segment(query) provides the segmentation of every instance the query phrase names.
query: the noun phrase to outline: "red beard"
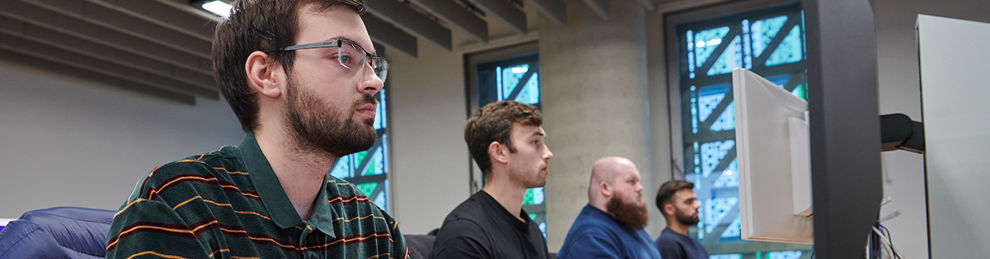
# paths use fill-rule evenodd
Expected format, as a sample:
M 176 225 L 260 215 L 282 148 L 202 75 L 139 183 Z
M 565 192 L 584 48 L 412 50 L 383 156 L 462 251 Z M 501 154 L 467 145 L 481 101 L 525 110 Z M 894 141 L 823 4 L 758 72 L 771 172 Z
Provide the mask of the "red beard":
M 611 198 L 606 205 L 608 211 L 620 224 L 629 229 L 634 230 L 639 230 L 644 229 L 648 222 L 649 215 L 648 214 L 648 210 L 644 202 L 639 202 L 635 204 L 628 204 L 624 203 L 616 197 Z

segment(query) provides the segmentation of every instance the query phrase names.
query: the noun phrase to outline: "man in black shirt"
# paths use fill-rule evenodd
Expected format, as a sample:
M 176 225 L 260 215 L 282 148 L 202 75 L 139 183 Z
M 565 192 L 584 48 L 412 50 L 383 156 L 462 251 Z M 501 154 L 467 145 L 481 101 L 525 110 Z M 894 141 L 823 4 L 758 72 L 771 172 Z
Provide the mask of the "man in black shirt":
M 550 258 L 543 234 L 522 208 L 522 202 L 525 192 L 529 188 L 544 186 L 548 169 L 548 163 L 553 154 L 544 142 L 546 132 L 541 128 L 542 118 L 535 107 L 513 101 L 499 101 L 485 106 L 473 113 L 465 125 L 465 139 L 472 157 L 485 174 L 485 187 L 459 205 L 446 217 L 434 243 L 432 258 L 511 258 L 515 259 L 538 258 Z
M 672 180 L 661 185 L 655 201 L 658 208 L 666 220 L 667 226 L 656 241 L 659 250 L 663 259 L 705 259 L 710 258 L 702 245 L 697 239 L 687 236 L 689 227 L 699 222 L 698 213 L 699 203 L 696 195 L 693 191 L 693 183 L 682 180 Z

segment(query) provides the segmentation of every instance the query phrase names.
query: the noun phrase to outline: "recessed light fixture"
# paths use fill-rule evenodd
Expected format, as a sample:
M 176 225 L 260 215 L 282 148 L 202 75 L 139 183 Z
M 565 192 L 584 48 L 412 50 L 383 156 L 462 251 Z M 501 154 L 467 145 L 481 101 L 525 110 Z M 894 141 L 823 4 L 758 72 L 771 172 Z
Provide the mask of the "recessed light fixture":
M 227 18 L 232 10 L 232 6 L 228 3 L 220 0 L 209 0 L 201 2 L 200 7 L 201 8 L 214 14 L 222 17 Z

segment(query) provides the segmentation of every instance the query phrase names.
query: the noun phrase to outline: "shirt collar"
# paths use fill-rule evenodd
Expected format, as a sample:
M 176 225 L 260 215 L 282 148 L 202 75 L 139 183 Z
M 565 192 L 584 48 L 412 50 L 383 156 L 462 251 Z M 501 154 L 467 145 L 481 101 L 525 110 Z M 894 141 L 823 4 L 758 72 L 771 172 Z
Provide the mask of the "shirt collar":
M 240 145 L 239 150 L 241 154 L 241 159 L 247 168 L 251 179 L 268 213 L 277 226 L 284 229 L 299 225 L 303 222 L 290 202 L 270 164 L 260 148 L 253 134 L 248 133 Z
M 278 227 L 285 229 L 301 225 L 303 221 L 288 198 L 270 164 L 260 148 L 253 134 L 249 132 L 239 147 L 241 160 L 246 165 L 251 179 L 269 215 Z M 307 225 L 315 225 L 317 229 L 335 239 L 332 224 L 335 214 L 329 205 L 326 191 L 328 182 L 333 178 L 326 175 L 317 197 Z
M 314 225 L 322 232 L 332 238 L 336 238 L 333 229 L 333 221 L 337 216 L 337 215 L 330 205 L 327 190 L 330 188 L 336 187 L 336 183 L 340 181 L 334 178 L 328 173 L 324 175 L 323 183 L 317 197 L 309 220 L 307 224 Z
M 602 221 L 607 222 L 612 225 L 616 228 L 626 232 L 633 233 L 640 231 L 646 231 L 644 230 L 635 230 L 629 229 L 624 226 L 616 219 L 610 214 L 598 208 L 591 205 L 592 204 L 587 204 L 582 210 L 579 214 L 591 216 L 592 218 L 596 218 Z
M 616 220 L 611 215 L 604 211 L 596 207 L 587 204 L 582 210 L 581 214 L 585 214 L 590 216 L 596 218 L 610 222 L 621 227 L 621 224 Z
M 520 213 L 518 217 L 514 216 L 493 197 L 484 190 L 480 190 L 475 195 L 485 203 L 487 203 L 490 210 L 494 210 L 493 213 L 498 214 L 492 216 L 500 217 L 506 222 L 511 222 L 511 224 L 517 228 L 524 230 L 528 228 L 530 223 L 532 220 L 524 209 L 520 209 Z M 524 219 L 521 221 L 518 219 L 520 218 Z

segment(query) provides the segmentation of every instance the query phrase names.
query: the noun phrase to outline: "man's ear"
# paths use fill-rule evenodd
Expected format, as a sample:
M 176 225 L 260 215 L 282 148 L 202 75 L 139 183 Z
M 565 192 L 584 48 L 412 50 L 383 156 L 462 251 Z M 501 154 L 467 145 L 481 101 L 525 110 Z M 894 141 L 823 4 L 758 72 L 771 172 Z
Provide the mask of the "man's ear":
M 506 163 L 508 162 L 507 149 L 504 145 L 496 141 L 494 141 L 489 144 L 487 151 L 493 163 L 495 162 Z
M 674 216 L 674 213 L 675 209 L 673 204 L 669 203 L 663 206 L 663 213 L 667 215 L 669 217 Z
M 602 196 L 606 198 L 606 199 L 610 199 L 613 195 L 613 191 L 610 187 L 606 181 L 601 181 L 599 184 L 600 189 Z
M 255 51 L 250 54 L 245 63 L 245 69 L 247 78 L 247 82 L 250 89 L 270 98 L 276 98 L 282 94 L 282 89 L 280 86 L 285 77 L 284 72 L 281 65 L 265 53 L 261 51 Z

